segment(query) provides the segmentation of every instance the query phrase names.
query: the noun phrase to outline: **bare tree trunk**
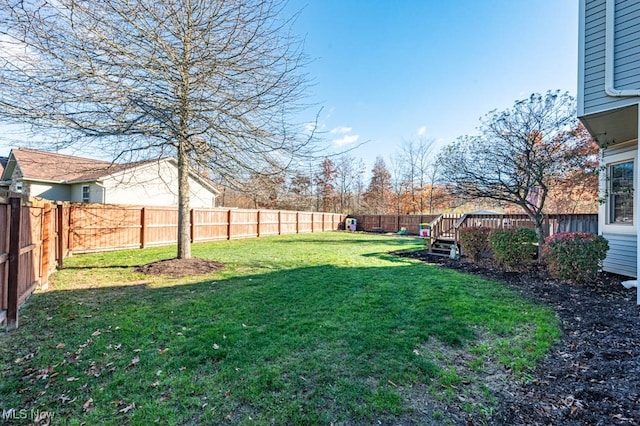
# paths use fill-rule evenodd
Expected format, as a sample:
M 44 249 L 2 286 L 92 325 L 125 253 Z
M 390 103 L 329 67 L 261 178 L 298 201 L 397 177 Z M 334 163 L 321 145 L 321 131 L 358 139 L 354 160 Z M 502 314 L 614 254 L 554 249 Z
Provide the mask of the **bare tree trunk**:
M 178 148 L 178 180 L 179 184 L 178 195 L 178 237 L 177 258 L 182 259 L 191 259 L 190 232 L 190 201 L 189 176 L 188 157 L 184 142 L 181 141 Z

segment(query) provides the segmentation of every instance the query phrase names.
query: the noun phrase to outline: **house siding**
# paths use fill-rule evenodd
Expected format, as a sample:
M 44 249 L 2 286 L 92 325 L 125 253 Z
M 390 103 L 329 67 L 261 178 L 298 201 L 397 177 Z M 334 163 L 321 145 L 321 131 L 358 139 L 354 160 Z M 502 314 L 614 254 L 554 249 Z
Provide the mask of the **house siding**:
M 583 110 L 578 113 L 582 115 L 587 115 L 638 103 L 639 97 L 614 97 L 606 95 L 605 86 L 606 0 L 584 0 L 584 17 L 583 15 L 584 28 L 581 41 L 584 45 L 584 51 L 581 64 L 583 76 L 580 90 L 582 91 L 581 102 Z M 614 57 L 614 80 L 616 89 L 640 89 L 640 31 L 640 2 L 628 0 L 615 0 Z
M 603 237 L 607 239 L 609 243 L 609 250 L 603 264 L 603 270 L 609 272 L 631 277 L 637 277 L 637 236 L 634 234 L 630 235 L 618 234 L 609 234 L 603 233 Z
M 132 204 L 156 206 L 174 206 L 178 205 L 177 168 L 165 161 L 151 163 L 131 171 L 127 171 L 105 179 L 102 183 L 104 187 L 104 203 L 117 204 Z M 215 206 L 215 195 L 195 179 L 190 178 L 190 208 L 211 208 Z
M 58 184 L 52 184 L 37 182 L 28 182 L 28 195 L 32 197 L 38 197 L 50 200 L 70 200 L 71 194 L 71 190 L 68 185 Z
M 83 202 L 83 186 L 89 186 L 89 202 L 94 203 L 103 203 L 105 189 L 101 186 L 97 184 L 93 183 L 80 183 L 71 185 L 70 194 L 70 198 L 66 198 L 65 200 L 69 200 L 73 202 Z

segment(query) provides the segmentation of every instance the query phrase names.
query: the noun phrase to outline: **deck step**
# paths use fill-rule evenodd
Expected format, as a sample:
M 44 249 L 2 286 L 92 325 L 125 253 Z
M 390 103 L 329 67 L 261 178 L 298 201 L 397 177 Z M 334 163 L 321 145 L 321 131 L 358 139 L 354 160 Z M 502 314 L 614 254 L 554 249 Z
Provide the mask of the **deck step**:
M 430 252 L 437 255 L 446 256 L 450 256 L 451 248 L 456 245 L 454 240 L 442 239 L 438 239 L 433 242 L 430 248 Z

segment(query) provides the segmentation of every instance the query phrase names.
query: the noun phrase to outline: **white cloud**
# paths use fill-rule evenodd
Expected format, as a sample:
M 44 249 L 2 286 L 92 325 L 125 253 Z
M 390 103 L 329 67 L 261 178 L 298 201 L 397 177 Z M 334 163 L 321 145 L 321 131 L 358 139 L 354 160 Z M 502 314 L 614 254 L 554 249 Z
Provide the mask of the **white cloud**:
M 426 134 L 427 129 L 426 126 L 422 126 L 418 129 L 417 134 L 418 136 L 422 136 Z
M 359 140 L 360 135 L 345 135 L 344 137 L 337 139 L 333 140 L 333 144 L 338 147 L 347 145 L 355 143 Z
M 336 127 L 330 131 L 330 134 L 344 134 L 349 133 L 353 130 L 352 129 L 351 127 Z

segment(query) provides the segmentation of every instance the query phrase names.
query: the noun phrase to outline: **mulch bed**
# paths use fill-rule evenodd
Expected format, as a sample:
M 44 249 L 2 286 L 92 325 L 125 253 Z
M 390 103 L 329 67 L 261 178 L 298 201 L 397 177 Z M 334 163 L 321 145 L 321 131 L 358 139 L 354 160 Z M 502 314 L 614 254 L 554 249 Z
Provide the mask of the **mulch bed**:
M 172 278 L 178 278 L 191 275 L 197 275 L 206 274 L 217 271 L 223 268 L 223 264 L 215 261 L 197 258 L 192 258 L 188 259 L 171 259 L 159 261 L 137 267 L 133 271 L 151 275 L 155 275 L 166 276 Z
M 532 381 L 510 387 L 496 396 L 500 403 L 489 424 L 503 425 L 640 425 L 640 309 L 636 304 L 636 289 L 626 290 L 620 283 L 629 278 L 603 272 L 592 282 L 578 285 L 559 282 L 549 277 L 543 267 L 536 264 L 524 271 L 506 272 L 489 261 L 477 265 L 463 259 L 458 261 L 430 255 L 427 251 L 396 253 L 464 272 L 504 281 L 530 299 L 546 304 L 555 310 L 560 320 L 563 334 L 561 340 L 532 373 Z M 474 424 L 470 418 L 467 424 Z

